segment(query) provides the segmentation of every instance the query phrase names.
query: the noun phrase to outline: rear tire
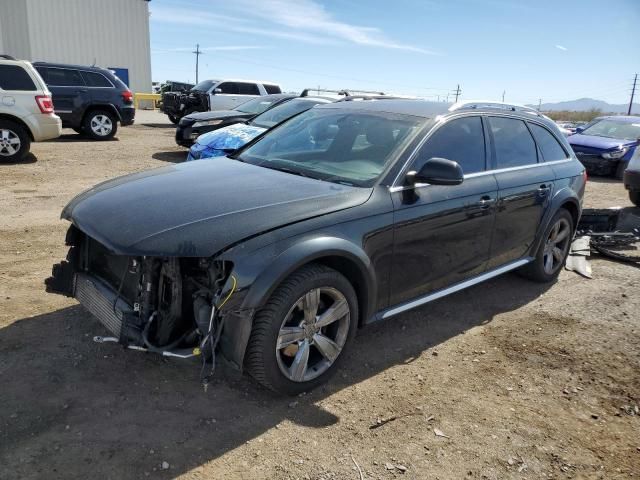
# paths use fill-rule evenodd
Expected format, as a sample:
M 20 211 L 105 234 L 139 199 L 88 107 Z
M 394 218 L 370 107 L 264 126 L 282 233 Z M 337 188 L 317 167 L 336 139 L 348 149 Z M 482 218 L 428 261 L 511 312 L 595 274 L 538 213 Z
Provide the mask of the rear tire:
M 0 162 L 16 162 L 21 161 L 29 154 L 31 140 L 25 128 L 19 124 L 8 120 L 0 120 Z
M 635 206 L 640 207 L 640 191 L 629 191 L 629 198 L 630 200 Z
M 168 119 L 174 124 L 176 124 L 179 122 L 180 118 L 181 117 L 174 116 L 176 115 L 167 114 Z
M 112 113 L 104 110 L 93 110 L 86 114 L 82 126 L 83 132 L 92 139 L 101 141 L 113 138 L 117 131 L 117 120 Z
M 356 331 L 358 319 L 358 306 L 356 294 L 350 282 L 339 272 L 319 264 L 310 264 L 293 273 L 278 286 L 264 307 L 256 314 L 245 358 L 245 364 L 250 375 L 265 387 L 281 394 L 294 395 L 308 391 L 325 382 L 335 371 Z
M 572 215 L 565 209 L 561 208 L 554 216 L 550 222 L 544 233 L 543 238 L 533 261 L 518 270 L 518 272 L 527 278 L 542 283 L 546 283 L 554 281 L 564 265 L 569 252 L 574 231 L 574 223 Z

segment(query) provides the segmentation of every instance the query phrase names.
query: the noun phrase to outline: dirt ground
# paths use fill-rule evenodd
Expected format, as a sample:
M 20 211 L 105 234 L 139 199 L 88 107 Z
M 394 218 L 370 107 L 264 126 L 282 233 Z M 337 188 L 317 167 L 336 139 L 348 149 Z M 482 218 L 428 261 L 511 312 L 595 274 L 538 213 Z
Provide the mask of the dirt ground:
M 68 224 L 58 219 L 62 207 L 78 192 L 110 177 L 181 161 L 186 152 L 173 144 L 173 130 L 160 114 L 139 112 L 137 125 L 121 129 L 115 142 L 90 142 L 69 131 L 56 141 L 32 145 L 33 156 L 24 164 L 0 165 L 0 426 L 0 479 L 71 478 L 130 479 L 150 478 L 219 479 L 439 479 L 640 478 L 640 268 L 594 258 L 592 281 L 564 271 L 555 285 L 541 286 L 509 274 L 360 331 L 341 372 L 325 387 L 298 398 L 282 398 L 266 392 L 246 377 L 221 368 L 206 393 L 200 388 L 198 363 L 166 359 L 91 342 L 106 331 L 73 300 L 44 293 L 43 279 L 50 274 L 51 265 L 65 256 L 64 235 Z M 631 206 L 620 182 L 593 179 L 587 186 L 586 207 Z

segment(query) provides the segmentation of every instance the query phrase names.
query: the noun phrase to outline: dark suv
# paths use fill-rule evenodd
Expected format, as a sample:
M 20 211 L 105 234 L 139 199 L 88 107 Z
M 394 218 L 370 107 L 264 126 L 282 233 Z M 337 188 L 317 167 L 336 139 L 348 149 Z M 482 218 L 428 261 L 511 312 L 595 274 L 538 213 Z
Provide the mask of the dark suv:
M 95 140 L 109 140 L 116 134 L 118 121 L 123 126 L 134 124 L 135 110 L 133 103 L 133 94 L 125 84 L 114 74 L 109 70 L 97 67 L 36 62 L 32 63 L 44 80 L 52 94 L 55 113 L 61 117 L 63 128 L 70 128 Z
M 61 215 L 72 223 L 66 241 L 71 247 L 66 261 L 55 266 L 47 290 L 75 297 L 113 334 L 96 340 L 119 342 L 129 348 L 182 357 L 199 355 L 214 365 L 216 351 L 270 389 L 289 394 L 304 392 L 325 381 L 335 370 L 358 327 L 393 316 L 514 269 L 536 281 L 552 282 L 563 266 L 580 216 L 586 172 L 553 122 L 531 109 L 493 104 L 459 104 L 446 111 L 442 103 L 392 99 L 346 101 L 320 105 L 287 120 L 228 158 L 184 163 L 103 183 L 71 200 Z

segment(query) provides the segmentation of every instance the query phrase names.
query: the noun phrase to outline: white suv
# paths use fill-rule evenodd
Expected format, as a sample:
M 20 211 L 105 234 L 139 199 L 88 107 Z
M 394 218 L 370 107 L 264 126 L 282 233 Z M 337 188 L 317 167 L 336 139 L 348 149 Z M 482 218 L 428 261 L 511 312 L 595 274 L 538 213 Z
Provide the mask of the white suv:
M 60 136 L 62 127 L 60 118 L 54 114 L 51 94 L 41 77 L 30 62 L 15 59 L 7 55 L 0 55 L 0 161 L 18 161 L 23 159 L 29 152 L 31 142 L 52 139 Z

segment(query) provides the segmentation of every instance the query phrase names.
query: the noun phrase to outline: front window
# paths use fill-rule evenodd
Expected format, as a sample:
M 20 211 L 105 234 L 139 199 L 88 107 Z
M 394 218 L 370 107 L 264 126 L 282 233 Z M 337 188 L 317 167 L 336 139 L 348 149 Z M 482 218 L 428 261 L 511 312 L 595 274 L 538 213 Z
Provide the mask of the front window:
M 325 103 L 319 101 L 299 99 L 294 99 L 273 108 L 263 113 L 251 121 L 251 125 L 252 125 L 264 128 L 270 128 L 279 123 L 320 103 Z
M 210 90 L 217 81 L 215 80 L 205 80 L 201 82 L 200 82 L 191 89 L 193 91 L 206 92 Z
M 263 112 L 269 108 L 276 102 L 281 99 L 276 98 L 268 99 L 260 98 L 256 98 L 243 103 L 234 109 L 236 110 L 245 113 L 256 115 Z
M 634 140 L 640 138 L 640 119 L 634 123 L 626 123 L 613 120 L 604 119 L 590 126 L 581 132 L 582 134 L 603 137 L 612 138 L 622 140 Z
M 241 161 L 294 174 L 345 184 L 364 187 L 372 186 L 386 168 L 408 144 L 426 122 L 426 118 L 379 112 L 355 111 L 328 108 L 309 110 L 287 121 L 235 157 Z

